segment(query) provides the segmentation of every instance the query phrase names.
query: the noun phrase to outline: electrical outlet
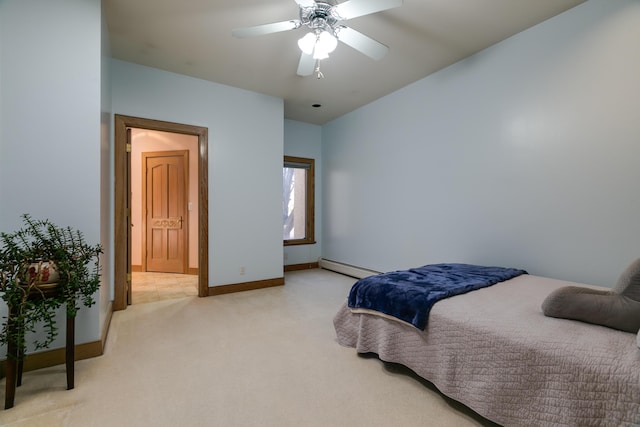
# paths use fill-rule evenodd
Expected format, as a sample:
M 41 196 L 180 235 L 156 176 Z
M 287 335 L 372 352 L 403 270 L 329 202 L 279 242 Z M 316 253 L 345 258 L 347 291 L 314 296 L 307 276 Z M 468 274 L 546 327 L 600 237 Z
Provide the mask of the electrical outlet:
M 245 273 L 245 268 L 246 267 L 242 266 L 240 268 L 239 274 L 240 272 L 240 275 L 244 275 Z

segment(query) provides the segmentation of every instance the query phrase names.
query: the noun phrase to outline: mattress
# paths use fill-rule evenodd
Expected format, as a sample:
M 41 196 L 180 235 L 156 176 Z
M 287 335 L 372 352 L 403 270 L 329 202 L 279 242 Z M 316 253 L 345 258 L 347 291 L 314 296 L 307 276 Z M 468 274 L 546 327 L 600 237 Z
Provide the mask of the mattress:
M 607 426 L 640 425 L 640 350 L 636 344 L 637 335 L 577 321 L 545 317 L 539 308 L 545 297 L 555 289 L 575 283 L 529 275 L 524 275 L 489 287 L 440 301 L 433 306 L 425 331 L 390 318 L 369 313 L 354 313 L 344 304 L 333 319 L 338 341 L 343 346 L 354 347 L 358 353 L 376 353 L 382 360 L 404 365 L 435 385 L 442 393 L 464 404 L 488 419 L 506 426 Z

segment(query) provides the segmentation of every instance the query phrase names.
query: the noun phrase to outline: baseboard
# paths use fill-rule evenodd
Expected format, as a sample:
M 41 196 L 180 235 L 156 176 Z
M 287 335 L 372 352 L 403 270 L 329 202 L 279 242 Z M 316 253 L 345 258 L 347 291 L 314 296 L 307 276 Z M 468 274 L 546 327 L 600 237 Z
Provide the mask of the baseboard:
M 289 265 L 285 265 L 284 267 L 284 271 L 286 272 L 290 271 L 294 271 L 310 269 L 315 269 L 319 268 L 319 263 L 317 262 L 313 262 L 311 263 L 295 264 Z
M 132 265 L 131 267 L 131 271 L 134 272 L 143 272 L 142 265 Z M 190 268 L 192 267 L 188 268 L 188 272 L 185 274 L 194 275 L 198 275 L 199 273 L 199 269 L 197 268 Z
M 103 326 L 101 340 L 102 352 L 99 354 L 102 355 L 106 345 L 106 341 L 110 327 L 111 322 L 113 313 L 113 302 L 110 300 L 107 310 Z
M 211 296 L 253 290 L 284 285 L 284 277 L 263 280 L 233 284 L 209 287 L 208 295 Z
M 374 275 L 380 274 L 380 272 L 351 265 L 334 261 L 324 259 L 320 259 L 319 264 L 320 268 L 332 271 L 356 278 L 361 278 L 368 277 Z
M 66 351 L 64 347 L 35 353 L 27 354 L 24 360 L 23 371 L 25 372 L 53 366 L 64 364 L 66 360 Z M 75 361 L 87 359 L 100 356 L 103 354 L 113 312 L 111 301 L 108 307 L 103 329 L 101 339 L 96 341 L 75 345 Z M 0 378 L 4 378 L 6 371 L 6 359 L 0 360 Z
M 56 349 L 29 354 L 24 358 L 23 372 L 64 364 L 66 352 L 64 348 Z M 75 361 L 101 356 L 104 348 L 101 340 L 75 345 Z M 0 362 L 1 377 L 5 377 L 6 367 L 6 358 Z

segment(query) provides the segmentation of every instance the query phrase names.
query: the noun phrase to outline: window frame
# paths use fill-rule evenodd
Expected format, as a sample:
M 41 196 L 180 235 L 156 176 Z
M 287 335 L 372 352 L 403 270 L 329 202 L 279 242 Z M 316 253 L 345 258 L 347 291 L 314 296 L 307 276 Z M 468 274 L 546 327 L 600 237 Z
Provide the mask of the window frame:
M 305 237 L 302 239 L 283 239 L 283 246 L 315 244 L 315 160 L 311 158 L 306 158 L 290 156 L 284 156 L 283 169 L 286 167 L 305 169 L 306 175 L 305 225 Z

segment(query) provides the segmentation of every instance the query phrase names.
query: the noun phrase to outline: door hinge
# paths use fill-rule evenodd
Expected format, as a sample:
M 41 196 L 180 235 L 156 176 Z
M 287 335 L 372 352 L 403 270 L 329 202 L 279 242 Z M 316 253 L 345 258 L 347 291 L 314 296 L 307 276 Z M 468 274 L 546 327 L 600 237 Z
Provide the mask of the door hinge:
M 132 147 L 130 143 L 127 143 L 126 146 L 126 152 L 130 153 L 132 151 Z
M 131 273 L 127 273 L 126 278 L 126 279 L 129 283 L 132 279 L 132 275 Z

